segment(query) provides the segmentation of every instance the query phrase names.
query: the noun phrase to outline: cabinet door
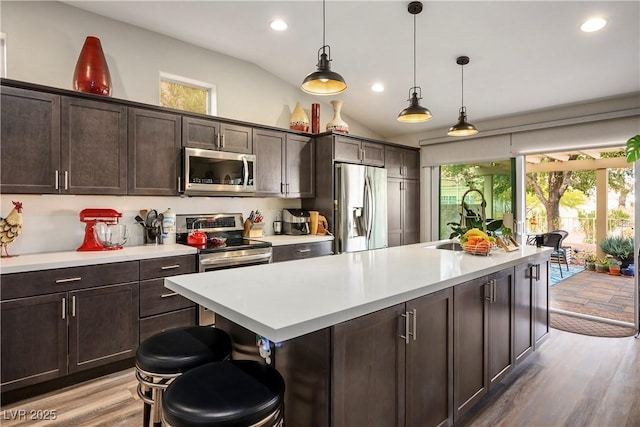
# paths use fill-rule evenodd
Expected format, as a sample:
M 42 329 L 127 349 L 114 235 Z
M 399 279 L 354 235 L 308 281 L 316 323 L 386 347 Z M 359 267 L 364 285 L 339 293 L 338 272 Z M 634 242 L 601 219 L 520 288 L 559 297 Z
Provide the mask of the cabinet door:
M 253 154 L 253 135 L 251 127 L 242 126 L 231 124 L 226 124 L 222 123 L 220 126 L 221 141 L 220 139 L 220 149 L 224 151 L 245 154 Z
M 387 177 L 387 208 L 388 246 L 390 247 L 402 245 L 403 226 L 402 203 L 402 188 L 403 180 L 398 178 L 391 178 Z
M 314 197 L 315 187 L 314 183 L 315 171 L 314 146 L 311 138 L 297 135 L 288 134 L 286 138 L 286 183 L 287 197 L 295 198 L 310 197 Z
M 82 99 L 62 97 L 61 127 L 61 192 L 73 194 L 100 194 L 125 195 L 127 190 L 127 128 L 126 107 L 114 104 Z
M 1 368 L 2 390 L 6 391 L 67 375 L 67 325 L 65 301 L 66 293 L 53 294 L 3 301 L 0 305 L 1 325 Z
M 534 290 L 534 335 L 536 348 L 547 338 L 550 330 L 549 307 L 549 260 L 537 260 L 535 264 L 535 279 L 532 278 Z
M 420 209 L 419 205 L 420 201 L 420 185 L 419 181 L 409 180 L 404 180 L 402 184 L 403 191 L 402 192 L 402 213 L 403 217 L 402 228 L 402 245 L 417 243 L 420 241 Z
M 404 320 L 401 316 L 404 311 L 405 304 L 401 304 L 337 325 L 333 327 L 333 351 L 331 387 L 332 391 L 332 426 L 337 427 L 365 426 L 372 427 L 404 426 L 403 414 L 404 410 L 405 344 L 400 335 L 404 333 Z
M 253 129 L 254 149 L 256 157 L 256 169 L 255 173 L 256 191 L 256 196 L 267 197 L 280 197 L 284 196 L 285 189 L 284 174 L 284 148 L 286 141 L 286 134 L 282 132 L 258 129 Z
M 488 334 L 489 338 L 488 349 L 489 353 L 488 362 L 488 367 L 489 383 L 490 387 L 500 381 L 510 370 L 513 364 L 513 332 L 512 328 L 513 324 L 513 269 L 506 269 L 491 276 L 493 290 L 492 298 L 488 305 Z
M 218 149 L 220 130 L 220 123 L 212 120 L 199 119 L 190 117 L 182 117 L 182 146 L 188 147 L 199 148 L 214 150 Z
M 488 353 L 487 318 L 487 305 L 485 297 L 488 279 L 483 277 L 458 285 L 454 287 L 454 421 L 476 404 L 488 392 L 488 378 L 486 369 Z
M 515 267 L 514 284 L 514 350 L 515 364 L 517 365 L 527 358 L 533 352 L 533 290 L 531 278 L 532 267 L 526 263 Z
M 352 138 L 340 136 L 334 136 L 334 158 L 336 161 L 340 161 L 352 163 L 362 163 L 361 142 L 360 140 Z
M 333 241 L 322 241 L 324 242 L 319 242 L 295 244 L 290 245 L 274 246 L 273 251 L 272 262 L 279 262 L 317 257 L 329 255 L 333 255 L 332 248 Z
M 138 303 L 139 299 L 137 282 L 69 292 L 70 303 L 69 314 L 69 372 L 76 372 L 124 359 L 134 357 L 138 342 Z
M 178 195 L 180 172 L 181 117 L 177 115 L 141 109 L 129 108 L 128 116 L 129 120 L 128 130 L 129 136 L 129 158 L 128 167 L 129 173 L 128 194 L 137 195 Z
M 407 347 L 406 360 L 406 427 L 418 427 L 451 425 L 453 421 L 453 344 L 452 336 L 453 322 L 453 292 L 450 288 L 407 302 L 406 308 L 409 313 L 416 309 L 414 338 Z
M 420 151 L 411 149 L 402 149 L 402 156 L 403 176 L 408 179 L 420 180 Z
M 362 163 L 372 166 L 385 166 L 384 145 L 377 143 L 362 141 Z
M 3 86 L 0 95 L 1 108 L 0 113 L 0 168 L 1 172 L 0 189 L 1 193 L 44 194 L 58 192 L 59 182 L 56 178 L 60 172 L 60 96 Z
M 384 156 L 385 162 L 384 166 L 387 171 L 387 176 L 397 178 L 403 178 L 402 159 L 402 149 L 399 147 L 387 145 L 384 148 Z

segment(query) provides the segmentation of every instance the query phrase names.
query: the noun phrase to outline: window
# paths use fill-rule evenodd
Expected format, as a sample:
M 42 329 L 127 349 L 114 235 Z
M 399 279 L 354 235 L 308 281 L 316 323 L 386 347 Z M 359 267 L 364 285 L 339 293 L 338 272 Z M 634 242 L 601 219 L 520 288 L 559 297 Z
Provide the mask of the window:
M 216 100 L 216 89 L 215 85 L 161 72 L 160 75 L 160 106 L 202 114 L 217 115 Z

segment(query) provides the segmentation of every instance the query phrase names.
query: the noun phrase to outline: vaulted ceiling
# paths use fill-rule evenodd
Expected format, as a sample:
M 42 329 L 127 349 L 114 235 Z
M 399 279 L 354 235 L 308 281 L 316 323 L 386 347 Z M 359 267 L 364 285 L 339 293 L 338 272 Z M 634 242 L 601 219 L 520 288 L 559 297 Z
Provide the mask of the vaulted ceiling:
M 351 1 L 329 0 L 326 5 L 326 41 L 331 47 L 332 69 L 340 73 L 348 83 L 347 92 L 333 97 L 345 100 L 343 112 L 384 137 L 450 127 L 455 123 L 461 103 L 461 72 L 455 58 L 464 54 L 472 58 L 464 71 L 464 101 L 472 123 L 536 110 L 640 92 L 640 1 L 458 1 L 424 2 L 424 11 L 417 16 L 417 83 L 422 89 L 422 105 L 432 110 L 433 120 L 419 124 L 400 124 L 395 118 L 408 104 L 409 87 L 413 86 L 413 18 L 407 11 L 408 1 Z M 322 2 L 315 0 L 287 1 L 64 1 L 74 6 L 256 64 L 294 86 L 299 86 L 305 76 L 315 70 L 318 49 L 322 46 Z M 582 33 L 579 28 L 584 20 L 595 15 L 608 19 L 608 25 L 598 33 Z M 284 19 L 290 27 L 278 34 L 268 27 L 275 18 Z M 378 81 L 386 87 L 383 93 L 373 92 L 370 87 Z

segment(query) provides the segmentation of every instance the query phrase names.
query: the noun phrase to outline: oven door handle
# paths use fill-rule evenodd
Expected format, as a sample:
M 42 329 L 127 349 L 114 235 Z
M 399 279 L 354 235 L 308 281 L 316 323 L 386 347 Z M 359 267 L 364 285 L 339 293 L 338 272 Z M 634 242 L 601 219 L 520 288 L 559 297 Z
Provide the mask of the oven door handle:
M 240 261 L 245 262 L 249 262 L 265 260 L 270 259 L 272 255 L 270 252 L 265 254 L 250 255 L 244 256 L 232 257 L 216 258 L 204 259 L 200 260 L 200 265 L 206 266 L 211 265 L 224 264 L 230 262 L 235 262 Z

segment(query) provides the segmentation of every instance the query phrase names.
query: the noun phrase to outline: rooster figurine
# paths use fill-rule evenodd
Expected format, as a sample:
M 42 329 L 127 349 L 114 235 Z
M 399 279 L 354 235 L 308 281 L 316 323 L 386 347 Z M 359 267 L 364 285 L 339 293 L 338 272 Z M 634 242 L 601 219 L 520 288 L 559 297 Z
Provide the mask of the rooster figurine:
M 7 246 L 15 240 L 21 232 L 23 220 L 21 215 L 22 209 L 22 202 L 12 202 L 14 207 L 6 218 L 0 218 L 0 257 L 12 257 L 8 253 Z M 4 254 L 2 253 L 4 249 Z

